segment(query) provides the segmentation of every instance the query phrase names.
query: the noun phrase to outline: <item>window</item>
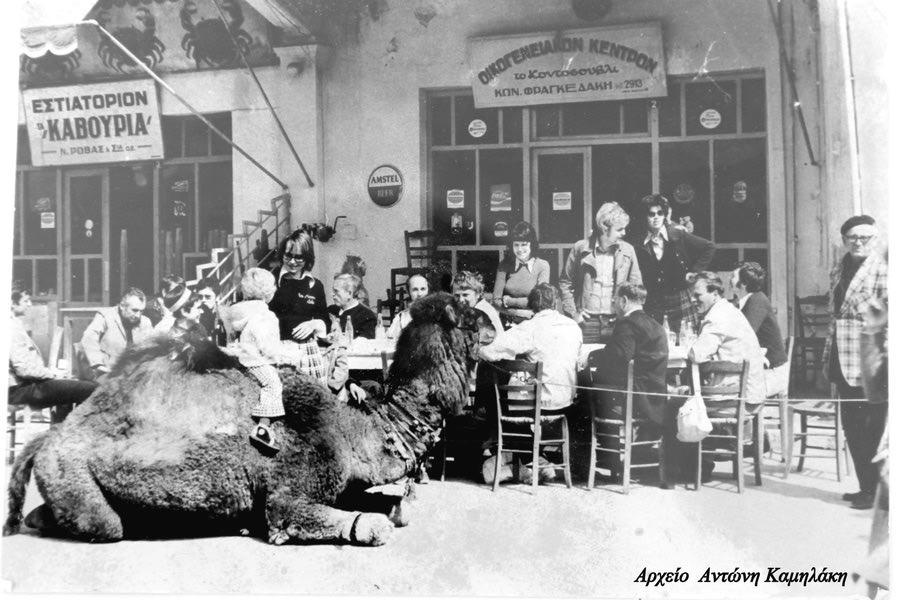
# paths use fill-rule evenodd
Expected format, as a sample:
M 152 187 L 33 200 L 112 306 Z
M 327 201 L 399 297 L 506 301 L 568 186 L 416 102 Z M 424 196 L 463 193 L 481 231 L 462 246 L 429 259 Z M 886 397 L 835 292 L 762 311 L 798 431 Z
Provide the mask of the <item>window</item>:
M 520 219 L 529 221 L 538 229 L 542 256 L 550 262 L 553 273 L 559 273 L 571 244 L 590 233 L 592 217 L 603 202 L 616 201 L 633 216 L 627 234 L 639 243 L 644 217 L 637 206 L 641 197 L 656 190 L 669 198 L 675 219 L 689 218 L 693 232 L 717 243 L 716 269 L 727 270 L 737 261 L 752 258 L 768 264 L 768 207 L 765 79 L 757 73 L 731 75 L 709 74 L 704 80 L 669 78 L 667 97 L 651 100 L 607 101 L 497 109 L 475 109 L 469 90 L 435 92 L 425 97 L 429 166 L 430 226 L 438 232 L 438 243 L 457 270 L 461 265 L 478 266 L 489 280 L 506 244 L 505 236 Z
M 192 279 L 191 265 L 208 261 L 210 248 L 225 246 L 233 225 L 231 148 L 195 116 L 162 117 L 165 158 L 162 162 L 141 161 L 65 167 L 30 167 L 30 150 L 25 126 L 18 129 L 14 238 L 13 275 L 30 286 L 36 299 L 103 303 L 105 293 L 115 300 L 124 285 L 136 285 L 149 290 L 155 288 L 157 273 L 180 272 Z M 231 136 L 231 113 L 204 115 L 224 134 Z M 91 222 L 89 228 L 65 231 L 64 216 L 74 224 Z M 92 176 L 71 177 L 73 170 L 91 170 Z M 101 206 L 107 184 L 109 210 L 106 214 Z M 152 230 L 155 209 L 159 216 L 159 231 Z M 68 289 L 68 298 L 59 290 Z

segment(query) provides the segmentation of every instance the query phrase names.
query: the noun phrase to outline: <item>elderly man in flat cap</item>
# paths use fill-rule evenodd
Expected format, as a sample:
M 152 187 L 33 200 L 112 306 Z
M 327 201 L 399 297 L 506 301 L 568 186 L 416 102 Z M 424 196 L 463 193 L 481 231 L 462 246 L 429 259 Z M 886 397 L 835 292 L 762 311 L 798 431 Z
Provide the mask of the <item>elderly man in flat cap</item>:
M 860 354 L 860 340 L 869 307 L 876 309 L 887 304 L 887 264 L 876 248 L 878 233 L 874 219 L 868 215 L 856 215 L 845 221 L 840 230 L 847 252 L 832 271 L 830 300 L 833 319 L 823 359 L 824 368 L 828 379 L 836 386 L 838 397 L 843 400 L 862 400 L 858 402 L 842 402 L 840 408 L 845 436 L 854 464 L 860 488 L 859 492 L 844 494 L 843 499 L 852 502 L 852 508 L 863 510 L 872 508 L 878 480 L 878 466 L 872 463 L 886 423 L 887 403 L 866 402 L 863 387 Z

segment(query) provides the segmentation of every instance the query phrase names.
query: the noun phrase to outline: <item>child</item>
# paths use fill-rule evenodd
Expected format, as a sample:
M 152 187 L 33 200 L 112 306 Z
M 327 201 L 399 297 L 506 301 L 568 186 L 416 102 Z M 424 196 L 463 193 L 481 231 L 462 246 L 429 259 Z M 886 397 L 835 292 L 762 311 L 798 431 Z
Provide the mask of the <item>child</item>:
M 258 421 L 251 431 L 249 440 L 274 452 L 280 450 L 270 424 L 272 419 L 276 419 L 285 415 L 282 399 L 282 385 L 277 369 L 272 365 L 282 362 L 291 362 L 284 354 L 285 350 L 280 341 L 278 318 L 266 306 L 275 293 L 276 288 L 274 276 L 264 269 L 250 268 L 241 279 L 241 290 L 244 300 L 232 306 L 230 310 L 230 319 L 234 330 L 239 336 L 234 347 L 225 349 L 227 353 L 237 356 L 241 363 L 262 386 L 258 402 L 251 408 L 251 416 Z

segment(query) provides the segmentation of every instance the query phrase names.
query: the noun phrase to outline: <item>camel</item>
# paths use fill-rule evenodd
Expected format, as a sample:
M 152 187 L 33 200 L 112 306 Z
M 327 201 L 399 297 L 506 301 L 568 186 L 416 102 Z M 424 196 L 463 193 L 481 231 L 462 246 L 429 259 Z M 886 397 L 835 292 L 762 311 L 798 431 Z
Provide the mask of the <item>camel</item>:
M 239 368 L 235 360 L 208 342 L 155 338 L 126 352 L 92 396 L 69 415 L 65 422 L 29 442 L 15 461 L 9 486 L 9 511 L 4 536 L 20 531 L 25 490 L 32 471 L 44 503 L 25 519 L 43 533 L 93 542 L 110 542 L 129 539 L 251 533 L 273 544 L 319 542 L 382 545 L 395 529 L 409 522 L 409 502 L 386 501 L 364 490 L 412 476 L 438 439 L 443 417 L 460 413 L 466 401 L 466 375 L 477 354 L 477 335 L 471 315 L 444 292 L 420 299 L 411 308 L 412 320 L 399 339 L 383 397 L 360 405 L 343 404 L 325 388 L 286 365 L 281 367 L 286 417 L 274 424 L 282 450 L 267 457 L 248 442 L 251 402 L 258 394 L 257 384 Z

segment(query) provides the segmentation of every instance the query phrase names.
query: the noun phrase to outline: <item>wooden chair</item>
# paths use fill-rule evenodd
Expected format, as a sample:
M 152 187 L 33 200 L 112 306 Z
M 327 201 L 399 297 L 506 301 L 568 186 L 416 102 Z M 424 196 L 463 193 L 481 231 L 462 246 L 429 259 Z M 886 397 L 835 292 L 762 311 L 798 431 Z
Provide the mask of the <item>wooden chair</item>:
M 542 411 L 541 396 L 543 369 L 542 363 L 519 360 L 502 360 L 492 364 L 494 385 L 496 396 L 497 424 L 497 448 L 493 486 L 493 492 L 499 487 L 502 458 L 503 452 L 531 455 L 531 462 L 525 465 L 532 468 L 532 491 L 536 492 L 540 470 L 548 468 L 563 470 L 567 487 L 572 487 L 569 451 L 569 432 L 567 418 L 562 411 Z M 562 462 L 541 465 L 539 461 L 541 448 L 561 446 Z M 557 424 L 561 427 L 560 437 L 544 438 L 544 429 Z M 524 374 L 530 383 L 520 383 L 519 374 Z M 514 443 L 525 441 L 529 447 L 516 447 Z
M 28 440 L 36 431 L 46 429 L 52 422 L 52 416 L 49 408 L 35 408 L 25 405 L 9 405 L 7 411 L 7 430 L 8 446 L 7 463 L 11 464 L 15 460 L 18 450 L 26 444 Z
M 831 318 L 828 309 L 828 297 L 824 294 L 804 297 L 795 297 L 796 315 L 796 347 L 798 354 L 796 383 L 805 386 L 815 387 L 817 378 L 822 368 L 822 360 Z
M 698 444 L 696 483 L 696 490 L 701 489 L 702 463 L 703 454 L 714 455 L 733 455 L 734 476 L 737 480 L 738 493 L 744 493 L 743 473 L 744 446 L 755 443 L 754 462 L 754 475 L 756 485 L 761 485 L 762 442 L 761 409 L 751 413 L 747 408 L 746 395 L 749 361 L 738 363 L 722 361 L 712 361 L 700 364 L 692 364 L 693 390 L 702 394 L 708 413 L 712 409 L 725 414 L 721 416 L 709 416 L 713 426 L 713 432 Z M 704 440 L 719 439 L 734 441 L 735 450 L 718 448 L 704 451 Z M 735 384 L 703 385 L 704 378 L 715 378 L 719 376 L 737 376 L 739 381 Z M 748 424 L 753 427 L 755 435 L 746 439 L 743 432 Z M 721 432 L 721 426 L 734 426 L 735 434 L 725 434 Z
M 782 393 L 771 397 L 767 397 L 764 408 L 777 408 L 779 416 L 775 417 L 762 416 L 762 422 L 764 433 L 770 429 L 770 425 L 777 421 L 774 427 L 780 431 L 780 452 L 784 466 L 784 479 L 788 477 L 792 463 L 793 437 L 793 423 L 788 404 L 789 393 Z M 788 376 L 788 390 L 791 389 L 790 381 L 792 372 L 792 360 L 795 341 L 795 336 L 789 336 L 786 341 L 787 366 Z
M 615 454 L 622 461 L 623 494 L 629 494 L 630 476 L 632 469 L 658 467 L 661 480 L 663 476 L 661 464 L 662 430 L 653 439 L 634 442 L 637 426 L 653 423 L 648 419 L 634 417 L 634 359 L 628 362 L 626 385 L 621 394 L 615 394 L 614 400 L 621 412 L 621 418 L 613 418 L 603 415 L 598 404 L 603 401 L 597 392 L 593 392 L 589 400 L 591 415 L 591 437 L 590 458 L 587 487 L 589 491 L 593 489 L 597 470 L 597 452 Z M 636 446 L 654 446 L 659 449 L 656 462 L 632 464 L 632 451 Z M 590 353 L 587 364 L 593 383 L 597 383 L 596 376 L 599 372 L 599 353 L 595 351 Z M 613 440 L 615 448 L 604 447 L 603 441 Z
M 841 453 L 844 453 L 845 464 L 848 474 L 850 469 L 850 464 L 846 442 L 844 438 L 839 402 L 822 402 L 796 405 L 789 407 L 789 420 L 793 421 L 795 414 L 800 416 L 799 432 L 791 432 L 792 440 L 799 438 L 801 443 L 800 451 L 794 456 L 799 459 L 796 472 L 803 472 L 804 462 L 807 457 L 827 457 L 834 456 L 837 482 L 842 480 Z M 809 442 L 809 438 L 826 439 L 834 440 L 831 445 L 814 445 Z M 826 452 L 810 454 L 808 450 L 822 450 Z
M 405 302 L 404 296 L 406 295 L 406 289 L 402 285 L 399 290 L 386 289 L 386 299 L 379 299 L 376 304 L 376 314 L 381 314 L 383 319 L 389 324 L 391 323 L 396 314 L 403 310 Z
M 391 291 L 395 294 L 400 293 L 400 290 L 404 290 L 405 280 L 414 275 L 427 275 L 429 268 L 436 263 L 437 243 L 437 236 L 434 230 L 417 230 L 415 231 L 405 231 L 404 236 L 407 262 L 406 267 L 391 268 Z M 404 278 L 398 282 L 398 277 Z

